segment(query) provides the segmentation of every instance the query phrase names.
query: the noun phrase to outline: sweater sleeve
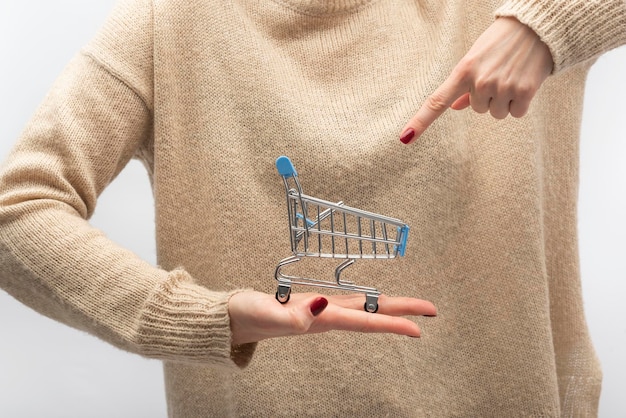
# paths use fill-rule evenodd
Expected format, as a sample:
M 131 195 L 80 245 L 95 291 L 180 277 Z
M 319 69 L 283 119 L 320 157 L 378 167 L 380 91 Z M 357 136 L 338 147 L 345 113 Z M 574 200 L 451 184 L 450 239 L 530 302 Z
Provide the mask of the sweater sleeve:
M 496 12 L 496 16 L 507 16 L 514 17 L 534 30 L 548 46 L 553 55 L 555 73 L 587 60 L 595 58 L 605 52 L 622 45 L 626 44 L 626 0 L 507 0 Z
M 141 68 L 131 63 L 126 68 L 114 65 L 107 69 L 97 59 L 97 54 L 87 49 L 73 59 L 53 86 L 0 170 L 0 287 L 22 302 L 49 317 L 92 334 L 123 349 L 149 357 L 177 361 L 200 362 L 226 366 L 247 364 L 255 345 L 232 348 L 227 302 L 233 293 L 214 292 L 199 285 L 184 270 L 166 271 L 145 262 L 129 251 L 119 247 L 88 223 L 98 196 L 140 148 L 151 139 L 152 127 L 149 81 L 131 84 L 133 78 L 140 79 Z M 125 14 L 114 13 L 104 31 L 120 33 Z M 146 28 L 126 24 L 127 32 Z M 148 50 L 142 47 L 145 57 L 151 58 Z M 121 4 L 142 3 L 124 0 Z M 132 45 L 122 39 L 119 44 Z

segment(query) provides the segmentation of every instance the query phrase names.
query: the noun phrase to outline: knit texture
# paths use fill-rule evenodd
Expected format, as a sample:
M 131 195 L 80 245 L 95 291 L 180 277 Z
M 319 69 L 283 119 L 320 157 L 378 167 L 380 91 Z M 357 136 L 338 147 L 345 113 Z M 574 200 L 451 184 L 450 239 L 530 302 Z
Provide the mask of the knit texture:
M 602 53 L 623 44 L 623 34 L 626 23 L 626 17 L 624 13 L 625 4 L 623 0 L 590 0 L 586 2 L 563 0 L 539 2 L 535 0 L 511 0 L 496 11 L 496 16 L 513 16 L 533 29 L 548 45 L 553 56 L 556 71 L 572 66 L 585 60 L 595 58 Z
M 34 116 L 0 172 L 0 286 L 21 301 L 48 316 L 95 335 L 126 350 L 164 360 L 169 415 L 173 417 L 242 416 L 353 416 L 436 417 L 595 416 L 602 375 L 586 329 L 580 286 L 576 226 L 578 139 L 585 76 L 594 56 L 626 42 L 626 7 L 621 0 L 499 1 L 320 0 L 184 1 L 121 0 L 100 32 L 66 68 Z M 358 261 L 343 274 L 390 294 L 421 297 L 434 302 L 440 314 L 435 318 L 418 318 L 423 338 L 336 332 L 272 340 L 231 348 L 228 310 L 229 295 L 247 288 L 275 293 L 274 268 L 290 252 L 284 187 L 272 163 L 281 154 L 295 161 L 306 194 L 404 220 L 412 227 L 405 258 Z M 555 72 L 543 85 L 525 118 L 498 120 L 468 111 L 447 111 L 413 146 L 403 146 L 397 139 L 401 128 L 496 16 L 513 16 L 535 29 L 555 57 Z M 133 156 L 145 163 L 154 190 L 158 268 L 116 245 L 88 224 L 99 195 Z M 290 274 L 330 279 L 337 261 L 308 258 L 288 267 Z

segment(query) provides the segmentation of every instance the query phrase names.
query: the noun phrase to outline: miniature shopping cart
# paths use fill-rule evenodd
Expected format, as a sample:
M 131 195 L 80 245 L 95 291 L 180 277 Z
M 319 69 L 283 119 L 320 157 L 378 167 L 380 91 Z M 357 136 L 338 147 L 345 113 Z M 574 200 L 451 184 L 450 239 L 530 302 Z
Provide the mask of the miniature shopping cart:
M 303 194 L 296 170 L 288 157 L 282 156 L 276 160 L 276 167 L 284 182 L 287 200 L 290 239 L 293 255 L 280 261 L 275 271 L 275 277 L 278 282 L 276 298 L 280 303 L 287 303 L 290 297 L 291 286 L 295 284 L 343 290 L 364 293 L 366 297 L 364 309 L 369 312 L 376 312 L 378 308 L 378 297 L 382 293 L 375 288 L 362 286 L 341 279 L 342 271 L 359 259 L 392 259 L 399 255 L 404 256 L 409 229 L 408 225 L 399 220 L 383 216 L 346 206 L 342 201 L 334 203 Z M 281 271 L 284 266 L 298 261 L 303 257 L 318 257 L 344 259 L 335 269 L 334 281 L 329 281 L 285 275 Z

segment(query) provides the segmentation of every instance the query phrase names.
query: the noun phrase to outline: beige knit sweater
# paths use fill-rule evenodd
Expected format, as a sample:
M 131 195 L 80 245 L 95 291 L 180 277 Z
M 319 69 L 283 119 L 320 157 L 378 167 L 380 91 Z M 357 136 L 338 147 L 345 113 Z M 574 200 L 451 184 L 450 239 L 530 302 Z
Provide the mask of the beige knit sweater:
M 172 417 L 273 416 L 513 417 L 518 416 L 595 416 L 602 377 L 583 318 L 577 254 L 576 215 L 579 128 L 584 79 L 595 56 L 626 41 L 626 6 L 623 0 L 521 0 L 468 2 L 459 0 L 121 0 L 99 35 L 69 64 L 30 123 L 0 172 L 0 287 L 43 314 L 93 334 L 123 349 L 164 360 L 169 413 Z M 333 332 L 320 335 L 271 340 L 231 350 L 227 304 L 230 293 L 246 287 L 274 293 L 273 271 L 278 260 L 290 254 L 283 185 L 272 163 L 281 153 L 292 157 L 308 194 L 401 219 L 412 227 L 406 257 L 393 261 L 359 261 L 344 274 L 394 295 L 409 295 L 434 301 L 439 317 L 419 319 L 423 338 Z M 525 118 L 500 121 L 468 111 L 448 111 L 411 147 L 398 142 L 399 130 L 497 15 L 512 15 L 533 28 L 549 46 L 555 62 L 555 74 L 545 82 Z M 133 156 L 145 162 L 154 188 L 159 268 L 150 265 L 116 245 L 88 224 L 99 195 Z M 337 262 L 308 258 L 293 268 L 312 277 L 328 278 Z

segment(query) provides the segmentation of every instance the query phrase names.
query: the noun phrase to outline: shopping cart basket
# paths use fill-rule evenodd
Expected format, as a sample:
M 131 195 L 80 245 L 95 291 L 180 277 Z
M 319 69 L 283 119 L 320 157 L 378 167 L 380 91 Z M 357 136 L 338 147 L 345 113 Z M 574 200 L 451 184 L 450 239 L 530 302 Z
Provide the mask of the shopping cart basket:
M 409 226 L 399 220 L 352 208 L 341 202 L 334 203 L 303 194 L 296 170 L 288 157 L 282 156 L 276 160 L 276 167 L 283 180 L 286 192 L 289 223 L 289 234 L 293 255 L 280 261 L 275 271 L 275 277 L 278 282 L 276 298 L 280 303 L 287 303 L 290 297 L 291 286 L 295 284 L 365 293 L 366 298 L 364 308 L 367 312 L 376 312 L 378 308 L 378 298 L 381 292 L 372 287 L 359 286 L 352 282 L 340 279 L 342 271 L 359 259 L 393 259 L 398 255 L 403 256 L 405 252 Z M 314 257 L 346 259 L 335 268 L 334 281 L 329 281 L 285 275 L 281 271 L 284 266 L 298 261 L 303 257 Z

